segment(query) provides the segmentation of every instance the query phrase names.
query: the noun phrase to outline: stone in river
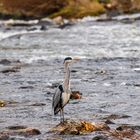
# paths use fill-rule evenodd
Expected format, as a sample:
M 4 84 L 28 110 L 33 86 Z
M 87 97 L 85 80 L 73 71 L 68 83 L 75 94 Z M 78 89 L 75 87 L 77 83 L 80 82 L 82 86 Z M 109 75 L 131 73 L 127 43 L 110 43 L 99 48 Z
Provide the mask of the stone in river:
M 78 91 L 72 91 L 70 98 L 71 99 L 81 99 L 82 98 L 82 94 Z
M 62 135 L 78 135 L 90 133 L 94 131 L 100 131 L 110 129 L 106 124 L 94 124 L 90 122 L 84 121 L 77 121 L 71 120 L 67 120 L 65 121 L 60 123 L 50 130 L 49 132 L 50 132 L 54 133 L 52 132 Z

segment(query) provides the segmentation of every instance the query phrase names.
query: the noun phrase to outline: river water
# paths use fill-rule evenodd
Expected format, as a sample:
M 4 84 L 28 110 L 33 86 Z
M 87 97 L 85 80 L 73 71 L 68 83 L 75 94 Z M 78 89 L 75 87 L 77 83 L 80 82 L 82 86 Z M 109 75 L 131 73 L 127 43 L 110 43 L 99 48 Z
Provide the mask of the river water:
M 6 26 L 1 26 L 0 33 L 0 60 L 6 59 L 11 61 L 10 64 L 0 64 L 0 70 L 2 71 L 10 68 L 19 66 L 18 71 L 9 73 L 0 73 L 0 99 L 10 102 L 6 107 L 0 108 L 0 130 L 4 130 L 7 126 L 22 125 L 38 128 L 42 134 L 36 137 L 30 138 L 31 139 L 45 139 L 50 136 L 47 131 L 54 126 L 59 123 L 59 116 L 53 117 L 51 107 L 53 94 L 55 91 L 55 85 L 62 82 L 64 73 L 63 68 L 63 59 L 68 56 L 78 56 L 81 60 L 71 66 L 71 89 L 81 91 L 83 99 L 77 100 L 72 100 L 65 108 L 65 118 L 70 119 L 87 120 L 93 122 L 101 122 L 105 120 L 103 118 L 113 114 L 130 116 L 114 120 L 115 125 L 111 127 L 119 126 L 121 124 L 140 125 L 140 21 L 136 21 L 131 23 L 126 23 L 117 21 L 103 22 L 98 22 L 91 18 L 85 18 L 77 23 L 63 28 L 50 27 L 48 26 L 46 30 L 40 30 L 40 26 L 20 27 L 17 26 L 10 28 Z M 90 135 L 73 137 L 73 139 L 92 138 L 94 134 L 88 134 Z M 59 137 L 63 137 L 66 139 L 71 139 L 71 136 L 56 136 Z

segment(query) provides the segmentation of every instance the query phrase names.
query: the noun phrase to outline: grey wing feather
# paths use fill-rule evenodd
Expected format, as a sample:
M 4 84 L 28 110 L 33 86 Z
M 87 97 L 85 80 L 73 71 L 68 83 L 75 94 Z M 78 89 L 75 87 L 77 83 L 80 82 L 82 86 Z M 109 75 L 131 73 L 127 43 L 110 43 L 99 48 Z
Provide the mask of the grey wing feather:
M 64 92 L 62 84 L 61 86 L 60 84 L 57 88 L 57 89 L 53 97 L 53 101 L 52 105 L 54 112 L 54 114 L 57 114 L 62 108 L 62 93 Z
M 61 99 L 61 95 L 62 93 L 58 87 L 53 97 L 53 101 L 52 106 L 54 108 L 58 105 Z

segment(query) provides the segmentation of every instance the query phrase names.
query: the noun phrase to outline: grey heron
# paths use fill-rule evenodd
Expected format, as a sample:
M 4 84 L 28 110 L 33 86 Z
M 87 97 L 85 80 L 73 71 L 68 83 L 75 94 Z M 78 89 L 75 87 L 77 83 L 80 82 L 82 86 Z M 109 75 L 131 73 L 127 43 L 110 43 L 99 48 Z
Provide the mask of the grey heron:
M 61 122 L 64 122 L 64 107 L 69 101 L 71 93 L 70 86 L 70 67 L 69 69 L 70 64 L 80 59 L 78 58 L 73 58 L 73 59 L 70 57 L 66 57 L 64 60 L 64 66 L 65 74 L 63 84 L 61 84 L 58 86 L 56 91 L 53 97 L 52 104 L 53 109 L 54 113 L 54 115 L 58 114 L 58 112 L 60 112 L 60 116 Z

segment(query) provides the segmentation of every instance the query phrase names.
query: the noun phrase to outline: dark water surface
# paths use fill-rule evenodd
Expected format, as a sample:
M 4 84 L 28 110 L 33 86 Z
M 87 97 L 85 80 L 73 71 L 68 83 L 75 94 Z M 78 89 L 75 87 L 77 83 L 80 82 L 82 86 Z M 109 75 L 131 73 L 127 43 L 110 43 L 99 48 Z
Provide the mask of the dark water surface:
M 36 30 L 32 32 L 23 27 L 15 27 L 9 30 L 5 27 L 1 27 L 0 32 L 1 36 L 0 43 L 0 60 L 5 59 L 12 61 L 10 64 L 0 64 L 0 71 L 18 66 L 19 67 L 17 72 L 4 73 L 0 72 L 0 100 L 4 100 L 10 103 L 6 107 L 0 108 L 0 131 L 9 126 L 19 125 L 23 125 L 38 128 L 42 134 L 36 137 L 30 139 L 45 139 L 49 136 L 46 132 L 55 125 L 59 123 L 59 117 L 52 117 L 51 102 L 52 96 L 55 91 L 54 85 L 63 81 L 63 59 L 67 56 L 78 56 L 82 59 L 70 68 L 74 70 L 71 74 L 71 90 L 78 90 L 83 94 L 83 98 L 80 100 L 71 101 L 65 108 L 65 114 L 66 118 L 79 119 L 88 120 L 92 122 L 99 122 L 104 121 L 104 118 L 112 114 L 127 115 L 131 117 L 113 120 L 116 125 L 125 124 L 136 125 L 140 125 L 140 25 L 140 21 L 129 24 L 125 24 L 120 22 L 96 22 L 90 18 L 79 22 L 72 26 L 67 27 L 63 29 L 57 28 L 49 28 L 45 31 Z M 81 139 L 85 136 L 78 136 L 72 139 Z M 90 134 L 85 137 L 92 138 L 93 134 Z M 71 139 L 71 136 L 66 136 L 67 139 Z M 42 105 L 33 105 L 43 103 Z M 18 59 L 21 62 L 17 62 Z

